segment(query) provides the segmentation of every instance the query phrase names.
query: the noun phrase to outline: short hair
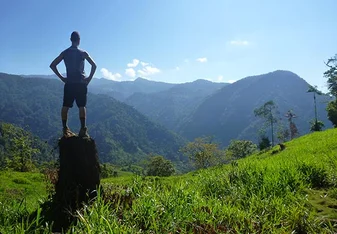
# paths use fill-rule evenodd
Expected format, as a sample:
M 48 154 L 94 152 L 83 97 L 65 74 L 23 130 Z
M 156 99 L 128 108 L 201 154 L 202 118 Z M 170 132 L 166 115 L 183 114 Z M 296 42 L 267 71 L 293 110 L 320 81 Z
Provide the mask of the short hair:
M 71 36 L 71 40 L 72 42 L 76 42 L 80 40 L 80 36 L 78 32 L 77 31 L 73 31 L 75 32 L 72 32 Z

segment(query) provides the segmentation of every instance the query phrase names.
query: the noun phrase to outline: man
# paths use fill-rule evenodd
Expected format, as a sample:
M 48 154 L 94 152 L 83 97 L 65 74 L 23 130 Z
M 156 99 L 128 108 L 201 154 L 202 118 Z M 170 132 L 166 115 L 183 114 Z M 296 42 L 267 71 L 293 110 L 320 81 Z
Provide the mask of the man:
M 86 121 L 86 113 L 87 91 L 87 86 L 91 81 L 96 70 L 96 64 L 86 51 L 79 49 L 78 47 L 80 43 L 80 36 L 78 32 L 74 31 L 71 35 L 70 39 L 72 43 L 71 47 L 65 50 L 57 57 L 53 61 L 50 66 L 54 73 L 65 83 L 64 88 L 63 105 L 61 113 L 63 128 L 63 135 L 66 137 L 74 136 L 75 134 L 71 132 L 67 124 L 68 111 L 73 105 L 74 100 L 76 100 L 76 103 L 79 109 L 79 116 L 81 124 L 81 128 L 79 134 L 80 137 L 89 137 L 87 132 Z M 58 71 L 57 66 L 63 59 L 66 67 L 66 77 L 62 76 Z M 91 70 L 90 75 L 86 77 L 84 70 L 85 59 L 91 64 Z

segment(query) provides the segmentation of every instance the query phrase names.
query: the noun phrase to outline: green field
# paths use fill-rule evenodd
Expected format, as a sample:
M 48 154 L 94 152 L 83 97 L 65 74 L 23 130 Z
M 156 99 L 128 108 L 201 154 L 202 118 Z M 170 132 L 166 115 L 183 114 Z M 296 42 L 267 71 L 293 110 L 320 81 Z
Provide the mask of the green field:
M 234 162 L 229 165 L 224 165 L 189 173 L 184 175 L 165 178 L 133 176 L 129 175 L 101 180 L 106 192 L 104 197 L 99 197 L 93 204 L 74 214 L 79 217 L 79 222 L 70 228 L 69 233 L 333 233 L 337 231 L 337 130 L 332 129 L 322 132 L 318 132 L 304 136 L 286 143 L 286 150 L 279 151 L 277 146 L 272 150 L 254 155 Z M 37 233 L 49 233 L 51 224 L 47 224 L 38 216 L 28 221 L 28 214 L 37 209 L 40 203 L 46 200 L 47 196 L 43 176 L 31 173 L 24 173 L 2 172 L 0 176 L 0 233 L 7 233 Z

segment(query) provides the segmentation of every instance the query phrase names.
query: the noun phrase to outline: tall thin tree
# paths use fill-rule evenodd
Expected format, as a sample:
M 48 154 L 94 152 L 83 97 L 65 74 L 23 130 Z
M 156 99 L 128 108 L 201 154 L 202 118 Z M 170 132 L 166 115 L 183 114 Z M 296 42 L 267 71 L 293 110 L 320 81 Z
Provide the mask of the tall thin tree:
M 317 129 L 317 131 L 320 131 L 321 128 L 319 128 L 318 116 L 317 111 L 317 104 L 316 97 L 317 95 L 321 95 L 323 94 L 322 92 L 318 90 L 317 86 L 313 86 L 309 85 L 309 87 L 307 91 L 308 92 L 309 92 L 313 93 L 314 103 L 314 107 L 315 119 L 313 125 L 314 123 L 314 128 L 312 129 Z
M 298 130 L 294 122 L 293 123 L 293 118 L 297 118 L 297 116 L 292 112 L 294 111 L 289 110 L 285 115 L 285 116 L 288 120 L 289 124 L 290 137 L 291 141 L 298 133 Z
M 271 144 L 273 147 L 274 143 L 274 124 L 277 123 L 276 112 L 276 107 L 275 103 L 271 100 L 262 105 L 261 107 L 255 109 L 254 112 L 255 116 L 257 116 L 266 119 L 268 124 L 271 128 Z

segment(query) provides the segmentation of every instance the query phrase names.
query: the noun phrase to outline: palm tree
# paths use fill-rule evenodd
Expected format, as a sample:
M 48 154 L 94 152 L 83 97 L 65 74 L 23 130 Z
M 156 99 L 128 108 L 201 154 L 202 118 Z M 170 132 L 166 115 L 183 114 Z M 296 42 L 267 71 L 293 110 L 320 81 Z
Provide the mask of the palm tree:
M 298 133 L 298 130 L 294 122 L 293 123 L 293 118 L 297 118 L 297 116 L 292 112 L 294 111 L 290 110 L 285 114 L 286 119 L 287 118 L 289 122 L 289 125 L 290 137 L 291 141 Z
M 314 125 L 317 125 L 318 127 L 319 122 L 318 124 L 317 110 L 316 95 L 320 95 L 324 94 L 322 92 L 318 90 L 317 86 L 313 86 L 309 85 L 309 87 L 307 91 L 308 92 L 310 92 L 314 94 L 313 96 L 314 100 L 314 106 L 315 116 L 315 120 Z

